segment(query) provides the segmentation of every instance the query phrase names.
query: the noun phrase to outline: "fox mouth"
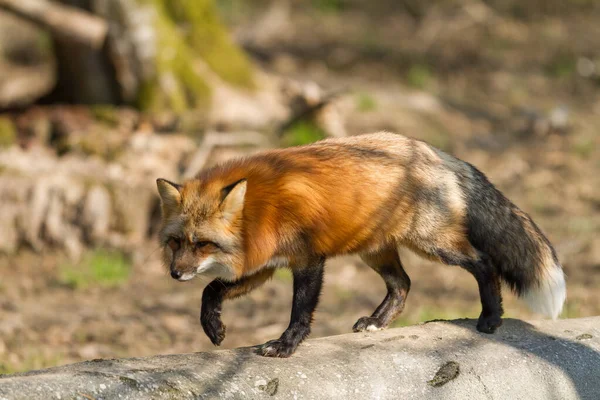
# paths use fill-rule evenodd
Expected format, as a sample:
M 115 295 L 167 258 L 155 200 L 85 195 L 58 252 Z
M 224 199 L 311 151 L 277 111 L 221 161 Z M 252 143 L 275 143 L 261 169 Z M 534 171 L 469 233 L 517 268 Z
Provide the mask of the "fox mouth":
M 178 277 L 178 281 L 182 282 L 191 280 L 192 279 L 197 275 L 194 273 L 184 273 L 179 279 Z
M 178 271 L 172 270 L 171 272 L 171 276 L 172 278 L 181 282 L 188 281 L 195 277 L 197 273 L 193 272 L 185 272 L 183 273 Z

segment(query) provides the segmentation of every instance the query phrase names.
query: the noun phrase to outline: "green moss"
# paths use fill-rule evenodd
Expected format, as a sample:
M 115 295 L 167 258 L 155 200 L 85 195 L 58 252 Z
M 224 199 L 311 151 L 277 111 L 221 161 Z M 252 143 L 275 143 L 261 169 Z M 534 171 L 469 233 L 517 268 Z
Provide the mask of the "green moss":
M 576 337 L 576 340 L 585 340 L 592 339 L 593 337 L 593 335 L 586 333 L 582 334 L 581 334 Z
M 158 111 L 168 109 L 177 112 L 182 112 L 188 109 L 197 108 L 207 105 L 210 97 L 210 88 L 203 78 L 194 69 L 194 52 L 185 42 L 173 21 L 169 17 L 162 0 L 144 0 L 153 5 L 157 13 L 155 23 L 158 39 L 156 55 L 156 76 L 142 83 L 141 87 L 138 93 L 138 105 L 140 109 L 148 111 Z
M 42 31 L 37 34 L 36 46 L 38 50 L 45 57 L 54 57 L 54 45 L 51 34 L 45 31 Z
M 17 135 L 14 125 L 10 119 L 6 117 L 0 117 L 0 148 L 8 147 L 15 143 Z
M 155 29 L 157 33 L 156 56 L 156 74 L 142 83 L 137 95 L 137 105 L 141 110 L 153 112 L 168 110 L 180 113 L 188 110 L 207 107 L 210 101 L 211 89 L 209 85 L 196 68 L 198 61 L 202 60 L 218 75 L 224 80 L 239 87 L 253 88 L 254 84 L 252 67 L 244 52 L 234 44 L 220 18 L 213 0 L 137 0 L 152 6 L 156 12 Z
M 284 146 L 295 146 L 308 144 L 325 138 L 327 134 L 313 122 L 309 120 L 300 120 L 289 127 L 284 133 L 282 139 Z
M 234 43 L 221 20 L 213 0 L 190 0 L 168 1 L 153 0 L 157 2 L 161 2 L 165 5 L 166 10 L 174 21 L 183 26 L 183 34 L 188 44 L 211 68 L 217 74 L 226 81 L 234 85 L 247 88 L 254 87 L 252 68 L 248 59 L 243 51 Z
M 264 391 L 269 395 L 274 397 L 277 393 L 279 384 L 279 380 L 278 378 L 274 378 L 267 383 L 267 385 L 259 385 L 258 389 Z
M 132 268 L 130 260 L 123 253 L 98 249 L 89 253 L 79 265 L 65 264 L 59 267 L 59 282 L 76 289 L 85 288 L 92 286 L 111 287 L 119 286 L 128 280 Z
M 436 373 L 433 379 L 427 381 L 428 384 L 435 387 L 443 386 L 444 385 L 458 376 L 460 372 L 460 368 L 458 363 L 454 361 L 449 361 L 442 366 Z

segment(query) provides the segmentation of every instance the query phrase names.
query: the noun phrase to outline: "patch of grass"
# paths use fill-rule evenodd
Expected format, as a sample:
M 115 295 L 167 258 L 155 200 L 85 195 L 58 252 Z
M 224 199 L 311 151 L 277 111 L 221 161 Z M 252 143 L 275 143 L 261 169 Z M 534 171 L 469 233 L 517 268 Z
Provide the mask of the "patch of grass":
M 115 251 L 109 251 L 100 249 L 90 252 L 79 265 L 65 264 L 60 267 L 60 271 L 59 282 L 75 289 L 80 289 L 93 286 L 110 287 L 115 287 L 119 286 L 128 280 L 132 269 L 131 262 L 123 253 Z
M 588 137 L 589 138 L 582 138 L 576 141 L 572 146 L 572 152 L 581 158 L 585 159 L 589 159 L 595 148 L 595 143 L 593 139 Z
M 562 54 L 556 55 L 546 68 L 547 74 L 553 78 L 562 79 L 570 77 L 574 75 L 576 70 L 576 60 L 575 56 L 568 54 Z
M 312 4 L 314 8 L 321 12 L 326 13 L 337 13 L 341 12 L 344 8 L 344 0 L 312 0 Z
M 310 120 L 302 120 L 297 122 L 287 129 L 283 136 L 283 144 L 287 146 L 295 146 L 308 144 L 326 138 L 326 133 Z
M 359 111 L 363 112 L 367 112 L 375 110 L 377 107 L 377 103 L 376 101 L 372 96 L 367 93 L 359 93 L 356 98 L 356 106 Z
M 293 282 L 293 278 L 291 270 L 287 268 L 277 268 L 274 274 L 274 279 L 285 283 L 289 283 Z
M 409 85 L 415 88 L 422 89 L 426 88 L 430 83 L 433 77 L 433 74 L 430 68 L 426 64 L 422 64 L 418 63 L 420 64 L 415 64 L 410 67 L 407 73 L 406 78 Z
M 23 361 L 16 364 L 11 363 L 7 361 L 0 361 L 0 375 L 24 372 L 57 366 L 57 365 L 61 364 L 62 359 L 62 355 L 56 355 L 49 357 L 36 353 L 30 352 Z
M 578 318 L 582 316 L 580 312 L 581 306 L 577 300 L 571 300 L 567 299 L 565 306 L 561 315 L 561 318 L 567 319 L 570 318 Z

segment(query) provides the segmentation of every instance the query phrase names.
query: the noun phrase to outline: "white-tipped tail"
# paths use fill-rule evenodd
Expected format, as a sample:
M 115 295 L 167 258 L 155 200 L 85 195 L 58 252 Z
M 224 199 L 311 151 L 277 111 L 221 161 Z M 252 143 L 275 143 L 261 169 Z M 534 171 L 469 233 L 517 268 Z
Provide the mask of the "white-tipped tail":
M 566 296 L 566 286 L 564 274 L 562 269 L 559 265 L 552 263 L 548 269 L 545 269 L 543 274 L 537 285 L 531 286 L 523 295 L 524 300 L 532 311 L 536 312 L 555 319 L 559 316 L 562 311 Z

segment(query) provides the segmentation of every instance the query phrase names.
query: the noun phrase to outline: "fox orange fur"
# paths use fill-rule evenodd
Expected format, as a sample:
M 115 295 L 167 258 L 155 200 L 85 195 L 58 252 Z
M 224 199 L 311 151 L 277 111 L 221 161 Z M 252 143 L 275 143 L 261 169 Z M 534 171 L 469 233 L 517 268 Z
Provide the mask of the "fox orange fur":
M 243 295 L 269 279 L 276 268 L 291 267 L 294 278 L 294 297 L 290 325 L 280 338 L 262 345 L 258 351 L 265 356 L 289 357 L 309 333 L 313 312 L 317 305 L 322 283 L 324 262 L 328 258 L 343 254 L 356 253 L 384 279 L 389 293 L 371 316 L 360 318 L 354 326 L 355 331 L 383 329 L 401 313 L 410 287 L 410 280 L 399 259 L 398 248 L 404 246 L 427 258 L 462 267 L 473 274 L 479 286 L 483 309 L 476 328 L 491 334 L 501 325 L 502 309 L 500 287 L 501 279 L 539 311 L 555 318 L 560 313 L 566 294 L 563 272 L 552 246 L 530 217 L 507 199 L 474 167 L 423 142 L 392 133 L 381 132 L 338 139 L 328 139 L 309 145 L 268 151 L 246 158 L 237 159 L 206 170 L 181 185 L 160 178 L 157 183 L 162 202 L 163 218 L 160 239 L 164 247 L 164 260 L 174 278 L 182 281 L 201 275 L 215 279 L 204 289 L 201 318 L 202 326 L 213 343 L 219 345 L 225 336 L 225 328 L 220 319 L 222 300 Z

